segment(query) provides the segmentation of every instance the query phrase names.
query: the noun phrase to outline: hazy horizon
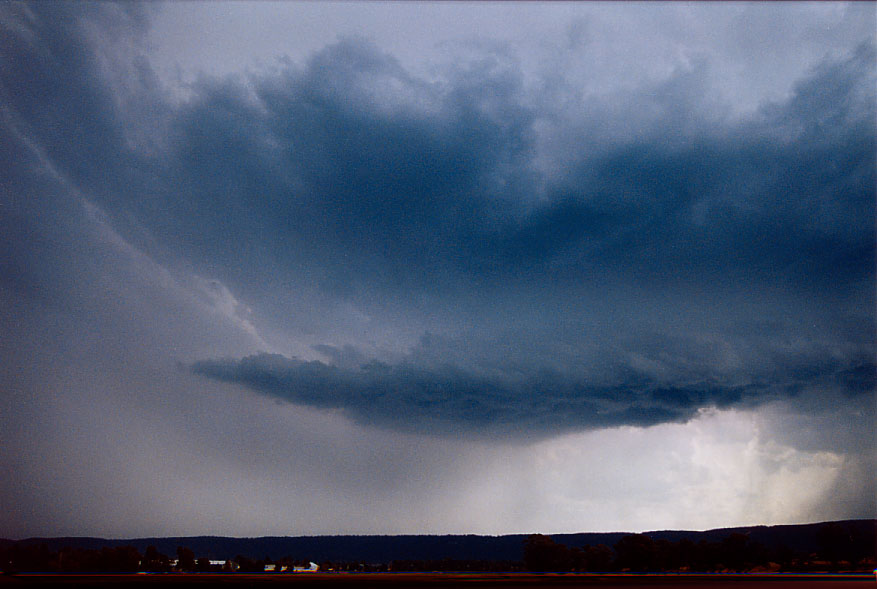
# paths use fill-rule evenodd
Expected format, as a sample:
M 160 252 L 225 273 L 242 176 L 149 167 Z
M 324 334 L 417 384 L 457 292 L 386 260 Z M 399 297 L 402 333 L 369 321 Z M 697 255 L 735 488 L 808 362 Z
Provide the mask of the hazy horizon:
M 705 529 L 877 518 L 875 274 L 877 5 L 870 3 L 62 2 L 0 3 L 0 469 L 0 537 L 66 536 L 131 537 L 576 532 Z

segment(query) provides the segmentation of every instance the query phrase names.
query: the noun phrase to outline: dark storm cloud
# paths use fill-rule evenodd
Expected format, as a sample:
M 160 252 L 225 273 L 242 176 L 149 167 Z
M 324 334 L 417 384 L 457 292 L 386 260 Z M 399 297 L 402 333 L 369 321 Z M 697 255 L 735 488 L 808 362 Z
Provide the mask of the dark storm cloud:
M 645 394 L 643 383 L 623 384 L 613 388 L 594 388 L 547 372 L 524 380 L 499 379 L 474 374 L 449 365 L 429 368 L 408 364 L 394 365 L 372 362 L 358 368 L 346 369 L 316 361 L 306 362 L 277 355 L 260 354 L 237 361 L 201 361 L 192 366 L 195 372 L 216 379 L 243 384 L 264 393 L 311 406 L 343 410 L 356 421 L 424 432 L 452 433 L 517 434 L 563 429 L 627 424 L 648 425 L 668 421 L 679 421 L 691 416 L 697 406 L 687 395 L 699 395 L 702 401 L 718 401 L 711 391 L 654 390 Z M 667 394 L 676 396 L 669 403 L 663 403 Z
M 256 391 L 296 403 L 327 409 L 340 409 L 357 422 L 406 430 L 447 434 L 518 436 L 623 425 L 649 426 L 659 423 L 684 421 L 694 416 L 699 408 L 742 406 L 789 398 L 816 387 L 823 391 L 841 392 L 848 397 L 870 393 L 875 387 L 875 364 L 866 361 L 850 367 L 833 362 L 822 366 L 802 366 L 780 375 L 765 375 L 743 386 L 716 382 L 660 383 L 644 375 L 628 373 L 610 385 L 598 386 L 566 375 L 545 371 L 523 377 L 476 374 L 451 365 L 424 367 L 409 363 L 390 365 L 374 361 L 352 368 L 263 353 L 238 360 L 208 360 L 195 363 L 191 370 L 214 379 L 244 385 Z
M 379 322 L 448 327 L 448 346 L 415 346 L 402 361 L 378 361 L 349 335 L 352 347 L 342 358 L 332 346 L 317 348 L 331 363 L 258 355 L 238 360 L 204 360 L 193 367 L 201 375 L 237 383 L 297 403 L 344 410 L 356 420 L 409 430 L 426 421 L 436 430 L 540 431 L 686 420 L 700 407 L 754 404 L 806 392 L 844 396 L 874 391 L 874 365 L 875 49 L 870 43 L 823 65 L 797 85 L 789 98 L 740 120 L 702 97 L 706 63 L 608 99 L 580 98 L 561 84 L 545 94 L 528 86 L 514 60 L 501 51 L 482 50 L 468 60 L 449 66 L 433 79 L 418 78 L 365 40 L 341 39 L 299 65 L 287 62 L 238 78 L 202 78 L 175 104 L 134 48 L 129 60 L 114 53 L 118 38 L 136 39 L 145 28 L 145 15 L 112 5 L 31 4 L 4 6 L 2 93 L 7 132 L 39 145 L 54 167 L 95 201 L 124 236 L 156 258 L 190 266 L 229 285 L 267 323 L 285 326 L 304 314 L 317 324 L 324 300 L 349 302 Z M 35 261 L 4 272 L 4 283 L 22 283 L 27 272 L 65 275 L 62 262 Z M 19 199 L 14 210 L 24 219 L 38 218 L 46 203 Z M 13 179 L 4 198 L 31 184 Z M 28 238 L 14 233 L 13 250 Z
M 165 237 L 186 240 L 204 256 L 231 264 L 239 259 L 242 247 L 260 267 L 263 251 L 286 272 L 295 265 L 333 294 L 459 289 L 486 283 L 521 283 L 586 280 L 596 274 L 623 281 L 640 280 L 657 285 L 727 279 L 739 284 L 843 285 L 873 276 L 874 165 L 873 102 L 863 88 L 873 81 L 873 47 L 863 47 L 846 60 L 827 66 L 799 86 L 788 103 L 764 109 L 757 121 L 733 124 L 696 116 L 694 129 L 675 96 L 697 91 L 680 73 L 681 88 L 648 88 L 665 96 L 629 98 L 632 110 L 658 105 L 643 137 L 592 142 L 585 122 L 573 162 L 559 179 L 536 171 L 535 120 L 551 117 L 525 93 L 516 69 L 493 56 L 432 84 L 411 78 L 392 58 L 361 42 L 344 41 L 319 53 L 304 67 L 251 78 L 249 87 L 229 80 L 205 82 L 197 88 L 198 97 L 175 116 L 176 150 L 166 162 L 178 184 L 163 187 L 173 219 L 157 219 L 171 224 Z M 252 235 L 259 235 L 259 246 L 247 245 Z
M 531 162 L 536 154 L 534 122 L 554 115 L 525 90 L 516 65 L 495 54 L 462 66 L 437 83 L 413 78 L 391 57 L 362 41 L 345 40 L 317 54 L 301 69 L 291 66 L 244 81 L 206 79 L 194 87 L 196 97 L 173 113 L 135 113 L 172 116 L 170 149 L 147 163 L 123 148 L 123 125 L 98 57 L 83 49 L 84 33 L 74 34 L 81 19 L 37 17 L 36 33 L 47 40 L 48 51 L 9 41 L 10 76 L 4 76 L 7 102 L 52 151 L 48 154 L 80 182 L 104 187 L 101 199 L 125 199 L 110 210 L 131 209 L 155 234 L 192 248 L 210 261 L 239 262 L 241 247 L 257 261 L 274 258 L 282 266 L 307 265 L 324 284 L 351 289 L 439 288 L 488 279 L 581 278 L 593 273 L 647 276 L 657 280 L 701 280 L 708 273 L 826 281 L 860 279 L 872 273 L 874 109 L 868 88 L 873 79 L 874 49 L 866 45 L 843 61 L 827 65 L 799 85 L 788 103 L 765 109 L 757 121 L 733 125 L 697 112 L 697 73 L 681 72 L 671 81 L 626 98 L 628 111 L 615 114 L 620 127 L 629 114 L 644 120 L 644 133 L 634 139 L 599 136 L 583 120 L 577 151 L 561 179 L 538 174 Z M 149 175 L 146 186 L 129 186 L 135 175 Z M 585 114 L 612 116 L 598 105 Z
M 510 207 L 521 209 L 519 177 L 525 175 L 528 121 L 533 117 L 514 100 L 520 83 L 511 72 L 496 72 L 485 65 L 441 85 L 411 79 L 395 61 L 364 42 L 343 41 L 316 55 L 301 72 L 291 67 L 273 75 L 253 76 L 249 87 L 229 81 L 205 83 L 198 88 L 198 97 L 177 114 L 173 125 L 178 134 L 171 166 L 186 197 L 170 204 L 176 214 L 168 237 L 184 234 L 206 255 L 233 261 L 241 254 L 237 236 L 258 234 L 269 259 L 276 258 L 284 273 L 296 264 L 325 290 L 340 295 L 374 287 L 385 291 L 445 285 L 470 274 L 469 266 L 489 256 L 490 231 L 507 223 Z M 493 186 L 499 181 L 513 185 L 512 190 Z
M 800 84 L 787 103 L 764 108 L 755 120 L 729 124 L 697 113 L 693 129 L 683 112 L 696 85 L 683 74 L 633 105 L 657 103 L 658 115 L 636 140 L 610 137 L 593 146 L 583 132 L 580 153 L 562 178 L 540 176 L 529 164 L 536 152 L 532 126 L 542 113 L 528 102 L 516 73 L 494 57 L 476 67 L 480 83 L 468 86 L 466 69 L 440 86 L 411 80 L 392 59 L 365 45 L 348 41 L 325 50 L 300 71 L 254 83 L 267 115 L 259 120 L 284 153 L 276 155 L 301 188 L 283 193 L 269 209 L 283 219 L 294 238 L 308 237 L 307 257 L 319 260 L 320 284 L 337 295 L 354 297 L 374 290 L 397 296 L 432 290 L 463 302 L 495 284 L 544 295 L 516 312 L 537 315 L 544 304 L 575 320 L 588 315 L 591 300 L 575 301 L 575 294 L 591 282 L 658 293 L 679 288 L 710 293 L 690 313 L 716 313 L 708 327 L 724 331 L 723 318 L 746 312 L 746 305 L 726 300 L 723 290 L 747 292 L 745 299 L 768 298 L 767 312 L 784 313 L 783 302 L 802 296 L 819 306 L 847 296 L 872 302 L 874 194 L 874 105 L 864 86 L 873 81 L 874 48 L 863 46 L 845 60 L 826 65 Z M 478 376 L 462 357 L 443 365 L 402 364 L 360 370 L 262 355 L 235 362 L 208 361 L 195 366 L 196 371 L 299 403 L 345 409 L 358 421 L 440 430 L 545 430 L 685 420 L 700 407 L 764 402 L 818 389 L 825 393 L 873 391 L 871 310 L 864 306 L 852 310 L 865 320 L 839 353 L 811 340 L 799 351 L 784 350 L 781 338 L 806 338 L 801 323 L 834 321 L 830 311 L 808 310 L 806 316 L 778 318 L 781 327 L 739 334 L 733 352 L 754 357 L 763 352 L 773 364 L 748 359 L 732 374 L 719 374 L 711 355 L 693 359 L 691 349 L 702 345 L 690 331 L 650 351 L 675 367 L 662 376 L 632 368 L 608 345 L 600 362 L 615 365 L 598 378 L 575 368 L 576 356 L 549 377 L 537 363 L 490 356 L 488 365 L 517 374 L 512 380 Z M 652 348 L 636 302 L 614 313 L 627 337 L 625 353 L 647 353 Z M 551 330 L 539 336 L 524 330 L 511 335 L 516 344 L 541 336 L 542 353 L 555 351 Z M 389 107 L 374 96 L 393 81 L 406 103 Z M 676 322 L 660 317 L 656 330 L 677 331 Z M 505 295 L 491 290 L 497 309 L 506 304 Z M 586 334 L 572 340 L 574 347 L 592 345 Z M 446 349 L 438 358 L 454 358 Z

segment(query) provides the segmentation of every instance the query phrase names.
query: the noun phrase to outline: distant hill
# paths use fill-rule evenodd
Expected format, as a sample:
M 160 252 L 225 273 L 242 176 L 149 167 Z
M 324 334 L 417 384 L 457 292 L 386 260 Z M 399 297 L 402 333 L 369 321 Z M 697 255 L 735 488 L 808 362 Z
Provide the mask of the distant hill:
M 522 561 L 525 534 L 495 536 L 469 535 L 361 535 L 273 537 L 242 538 L 210 536 L 157 538 L 109 539 L 83 537 L 33 538 L 17 541 L 0 539 L 0 549 L 16 544 L 45 544 L 51 552 L 65 547 L 91 549 L 131 545 L 142 553 L 151 545 L 167 555 L 175 555 L 178 546 L 188 547 L 199 557 L 205 556 L 212 559 L 228 559 L 240 555 L 255 559 L 291 557 L 316 561 L 340 561 L 372 563 L 386 563 L 396 560 L 436 560 L 443 559 L 509 561 Z M 754 526 L 697 531 L 672 530 L 645 532 L 651 539 L 675 542 L 686 538 L 696 543 L 701 541 L 718 542 L 733 534 L 744 534 L 751 540 L 771 549 L 782 547 L 801 553 L 815 552 L 819 547 L 819 529 L 829 523 L 841 525 L 855 537 L 858 544 L 864 543 L 874 550 L 877 520 L 847 520 L 843 521 L 798 525 Z M 571 547 L 583 547 L 603 544 L 612 547 L 629 532 L 552 534 L 554 542 Z
M 735 533 L 746 535 L 750 541 L 757 542 L 771 549 L 784 546 L 795 552 L 814 552 L 819 545 L 818 530 L 828 524 L 837 524 L 847 529 L 875 549 L 877 556 L 877 541 L 874 534 L 877 529 L 877 519 L 869 520 L 847 520 L 809 524 L 765 526 L 753 526 L 730 528 L 723 528 L 701 531 L 670 530 L 645 532 L 652 540 L 667 540 L 673 542 L 686 538 L 696 543 L 702 540 L 709 542 L 718 542 Z M 551 536 L 557 542 L 571 547 L 575 546 L 580 547 L 604 544 L 611 546 L 628 533 L 605 533 L 559 534 Z

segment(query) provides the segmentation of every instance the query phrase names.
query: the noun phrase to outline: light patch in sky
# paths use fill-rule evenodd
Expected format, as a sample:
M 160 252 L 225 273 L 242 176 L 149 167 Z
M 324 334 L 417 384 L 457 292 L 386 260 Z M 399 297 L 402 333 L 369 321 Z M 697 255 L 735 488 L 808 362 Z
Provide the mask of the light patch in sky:
M 339 416 L 283 405 L 221 387 L 167 417 L 146 405 L 111 397 L 111 386 L 99 394 L 63 396 L 34 415 L 34 424 L 53 423 L 63 433 L 46 446 L 47 462 L 19 471 L 29 482 L 21 488 L 44 512 L 40 527 L 22 520 L 9 534 L 73 534 L 122 537 L 187 535 L 195 529 L 204 534 L 237 536 L 366 533 L 510 533 L 700 529 L 744 525 L 793 523 L 828 499 L 846 459 L 832 452 L 804 452 L 777 443 L 759 432 L 758 420 L 750 411 L 707 411 L 687 424 L 668 424 L 644 429 L 627 427 L 564 436 L 532 445 L 496 445 L 384 433 L 352 425 Z M 74 515 L 79 509 L 95 514 L 85 526 Z M 110 422 L 98 418 L 109 407 L 118 419 Z M 200 424 L 209 415 L 213 428 Z
M 856 3 L 822 3 L 818 2 L 745 4 L 552 2 L 527 3 L 511 2 L 468 3 L 464 2 L 224 2 L 215 7 L 203 2 L 169 2 L 156 5 L 149 39 L 155 70 L 173 86 L 193 82 L 200 73 L 218 76 L 275 68 L 279 57 L 301 64 L 314 52 L 346 36 L 372 40 L 415 74 L 431 77 L 449 56 L 466 57 L 469 48 L 502 50 L 519 62 L 530 85 L 551 85 L 561 78 L 551 72 L 559 72 L 577 91 L 602 96 L 633 89 L 647 80 L 659 81 L 709 61 L 709 89 L 736 113 L 748 113 L 766 102 L 786 99 L 795 81 L 822 60 L 834 56 L 837 45 L 855 45 L 873 37 L 874 13 Z
M 706 410 L 686 424 L 666 424 L 645 428 L 624 427 L 579 434 L 571 434 L 537 444 L 522 454 L 530 458 L 529 468 L 511 473 L 508 489 L 526 489 L 533 495 L 523 502 L 530 507 L 515 518 L 513 506 L 505 516 L 517 519 L 519 530 L 531 529 L 536 524 L 555 533 L 574 533 L 582 530 L 635 532 L 665 529 L 707 529 L 727 526 L 789 523 L 790 513 L 808 513 L 824 501 L 840 472 L 845 458 L 832 452 L 803 452 L 778 443 L 762 430 L 763 422 L 752 412 L 733 410 Z M 488 488 L 484 494 L 496 493 L 500 504 L 511 505 L 522 499 L 510 500 L 495 488 Z M 517 456 L 509 464 L 522 462 L 522 456 Z

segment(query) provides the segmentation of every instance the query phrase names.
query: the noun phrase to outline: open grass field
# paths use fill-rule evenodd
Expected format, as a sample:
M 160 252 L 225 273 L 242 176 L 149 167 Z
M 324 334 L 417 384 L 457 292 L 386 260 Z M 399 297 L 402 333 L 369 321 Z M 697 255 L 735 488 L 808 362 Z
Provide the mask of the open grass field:
M 640 587 L 682 587 L 686 589 L 726 588 L 739 587 L 747 589 L 784 589 L 798 587 L 813 589 L 852 589 L 877 587 L 877 581 L 873 575 L 706 575 L 572 574 L 533 574 L 377 573 L 320 573 L 293 575 L 269 574 L 208 574 L 92 575 L 51 575 L 29 574 L 0 577 L 0 588 L 79 587 L 109 588 L 114 587 L 208 587 L 212 586 L 233 587 L 348 587 L 352 589 L 378 587 L 400 588 L 405 587 L 437 588 L 466 586 L 483 588 L 516 587 L 534 589 L 553 587 L 603 587 L 617 589 Z

